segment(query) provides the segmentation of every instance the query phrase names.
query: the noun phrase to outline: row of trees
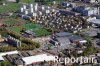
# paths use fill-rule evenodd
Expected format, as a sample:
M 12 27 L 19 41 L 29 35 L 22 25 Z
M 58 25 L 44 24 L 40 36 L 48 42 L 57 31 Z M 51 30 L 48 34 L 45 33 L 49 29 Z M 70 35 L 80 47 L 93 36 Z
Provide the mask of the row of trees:
M 17 33 L 13 31 L 9 31 L 8 29 L 7 33 L 8 31 L 8 35 L 10 35 L 22 41 L 22 43 L 23 43 L 27 45 L 23 46 L 19 48 L 23 50 L 26 48 L 27 50 L 28 48 L 31 49 L 39 48 L 40 46 L 40 44 L 31 40 L 32 39 L 26 38 Z M 32 47 L 31 48 L 31 46 L 32 46 Z
M 13 31 L 7 30 L 8 35 L 10 35 L 16 38 L 16 39 L 20 39 L 22 36 L 19 34 Z
M 1 63 L 0 61 L 0 66 L 13 66 L 7 61 L 2 61 Z
M 37 48 L 41 47 L 40 46 L 40 44 L 36 42 L 34 42 L 30 39 L 26 38 L 22 38 L 21 40 L 24 44 L 25 43 L 29 45 L 32 45 L 33 47 L 33 45 Z
M 16 48 L 11 46 L 6 46 L 8 47 L 0 47 L 0 52 L 12 51 L 16 50 Z
M 36 47 L 33 45 L 25 45 L 27 46 L 22 46 L 17 49 L 21 50 L 34 50 Z

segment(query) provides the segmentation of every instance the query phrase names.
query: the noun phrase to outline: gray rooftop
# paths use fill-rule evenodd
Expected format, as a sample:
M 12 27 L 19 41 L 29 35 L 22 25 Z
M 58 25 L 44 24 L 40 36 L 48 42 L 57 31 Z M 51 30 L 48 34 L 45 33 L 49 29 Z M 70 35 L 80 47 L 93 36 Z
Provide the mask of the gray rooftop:
M 92 30 L 90 31 L 84 32 L 85 35 L 92 36 L 97 36 L 97 31 L 93 30 L 95 31 Z
M 61 49 L 65 49 L 68 48 L 70 43 L 71 43 L 69 39 L 67 38 L 69 37 L 57 37 L 58 42 L 60 43 L 60 47 Z
M 68 38 L 72 41 L 82 40 L 84 39 L 80 36 L 76 35 L 73 35 Z
M 100 24 L 100 19 L 92 19 L 94 20 L 89 20 L 90 23 L 99 24 Z
M 65 36 L 69 36 L 73 34 L 72 33 L 66 32 L 60 32 L 55 34 L 57 35 L 55 36 L 61 37 Z

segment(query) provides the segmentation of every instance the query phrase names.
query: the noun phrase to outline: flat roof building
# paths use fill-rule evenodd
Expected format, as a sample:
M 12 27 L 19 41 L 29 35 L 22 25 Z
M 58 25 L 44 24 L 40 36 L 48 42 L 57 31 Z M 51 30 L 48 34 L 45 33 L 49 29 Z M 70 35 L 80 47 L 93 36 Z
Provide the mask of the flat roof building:
M 60 37 L 68 36 L 72 35 L 72 33 L 66 32 L 60 32 L 55 34 L 57 35 L 55 36 Z
M 22 58 L 23 62 L 24 60 L 25 65 L 28 65 L 41 62 L 48 61 L 46 62 L 50 61 L 54 61 L 56 59 L 55 56 L 45 54 L 41 54 L 39 55 L 31 56 Z
M 4 61 L 4 60 L 3 56 L 7 55 L 18 54 L 20 52 L 16 51 L 12 51 L 8 52 L 0 53 L 0 61 Z

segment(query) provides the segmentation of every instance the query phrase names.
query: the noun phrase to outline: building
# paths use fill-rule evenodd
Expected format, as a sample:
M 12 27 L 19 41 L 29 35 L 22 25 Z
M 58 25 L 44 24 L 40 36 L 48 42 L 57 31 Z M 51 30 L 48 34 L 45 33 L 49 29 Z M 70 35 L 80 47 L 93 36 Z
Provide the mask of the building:
M 3 42 L 1 44 L 0 42 L 0 47 L 7 47 L 9 45 L 7 43 Z
M 73 7 L 77 4 L 73 3 L 67 2 L 63 2 L 60 4 L 64 7 Z
M 12 2 L 17 3 L 20 1 L 18 0 L 7 0 L 8 2 Z
M 87 7 L 83 6 L 79 6 L 74 8 L 73 9 L 73 10 L 79 13 L 81 13 L 81 15 L 86 16 L 97 15 L 99 11 L 99 9 L 95 7 Z
M 35 65 L 35 63 L 40 63 L 46 61 L 46 62 L 53 61 L 54 62 L 56 58 L 55 56 L 45 54 L 41 54 L 39 55 L 31 56 L 22 58 L 23 61 L 25 65 L 30 65 L 31 64 Z
M 3 42 L 4 40 L 1 36 L 0 34 L 0 42 Z
M 73 35 L 69 37 L 69 40 L 73 43 L 78 43 L 83 44 L 87 42 L 85 39 L 80 36 L 76 35 Z
M 97 31 L 95 30 L 89 30 L 85 32 L 83 32 L 84 35 L 92 37 L 96 37 L 97 35 Z
M 100 0 L 74 0 L 77 1 L 81 1 L 87 3 L 95 3 L 100 2 Z
M 100 27 L 100 19 L 92 19 L 87 21 L 89 22 L 93 25 L 92 26 L 96 27 Z
M 1 20 L 0 22 L 0 26 L 4 25 L 4 24 Z
M 70 11 L 65 11 L 68 9 L 64 10 L 59 10 L 59 13 L 63 15 L 67 15 L 65 16 L 70 15 L 75 16 L 80 15 L 80 13 L 74 12 L 73 13 L 70 9 Z
M 24 66 L 24 62 L 23 61 L 18 59 L 19 60 L 15 60 L 14 63 L 15 66 Z
M 57 10 L 52 7 L 47 6 L 43 5 L 39 6 L 41 5 L 35 4 L 29 4 L 27 5 L 23 5 L 18 12 L 18 15 L 25 19 L 31 19 L 29 18 L 33 17 L 37 18 L 35 17 L 40 16 L 44 14 L 49 14 L 51 12 L 55 12 Z
M 18 54 L 20 52 L 16 51 L 12 51 L 8 52 L 0 53 L 0 61 L 4 61 L 4 60 L 3 56 L 7 55 Z
M 68 37 L 72 35 L 72 33 L 66 32 L 61 32 L 57 33 L 53 36 L 49 42 L 55 46 L 60 48 L 58 49 L 65 50 L 63 49 L 68 49 L 70 44 L 71 44 L 71 43 Z
M 15 46 L 16 47 L 20 47 L 21 45 L 21 41 L 17 39 L 16 40 L 13 36 L 12 38 L 10 35 L 8 36 L 6 41 L 11 45 Z
M 67 36 L 67 37 L 72 35 L 72 33 L 66 32 L 58 32 L 60 33 L 56 33 L 55 36 L 59 37 L 63 37 Z
M 59 48 L 60 49 L 62 50 L 70 48 L 69 46 L 71 43 L 69 39 L 67 38 L 69 37 L 57 37 L 56 40 L 57 38 L 59 45 L 60 43 Z

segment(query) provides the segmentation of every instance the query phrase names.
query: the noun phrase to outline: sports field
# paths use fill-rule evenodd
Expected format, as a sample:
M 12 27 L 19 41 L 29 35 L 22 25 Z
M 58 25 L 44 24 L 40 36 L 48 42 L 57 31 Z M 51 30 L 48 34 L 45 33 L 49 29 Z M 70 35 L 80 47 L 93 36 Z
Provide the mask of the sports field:
M 18 33 L 20 33 L 20 32 L 23 28 L 27 30 L 33 29 L 31 30 L 35 33 L 36 33 L 37 36 L 45 36 L 50 34 L 51 33 L 46 30 L 47 29 L 40 28 L 43 27 L 37 24 L 29 23 L 27 24 L 25 24 L 20 26 L 10 27 L 9 29 L 14 31 Z

